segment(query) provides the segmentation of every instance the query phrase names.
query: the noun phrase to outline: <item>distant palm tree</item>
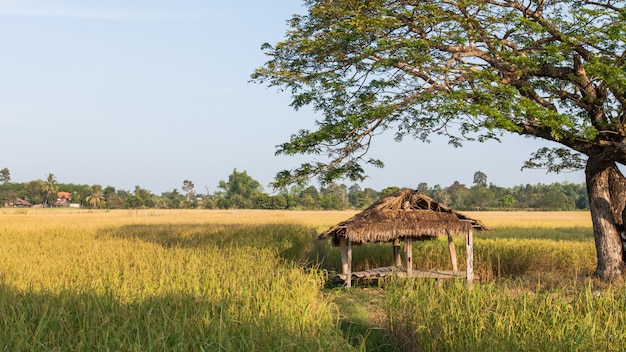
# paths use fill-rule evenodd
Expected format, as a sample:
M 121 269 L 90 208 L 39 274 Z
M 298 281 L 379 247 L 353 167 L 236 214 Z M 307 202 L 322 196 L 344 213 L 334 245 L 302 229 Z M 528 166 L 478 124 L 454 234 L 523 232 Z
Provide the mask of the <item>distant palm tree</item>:
M 99 187 L 94 187 L 94 191 L 90 195 L 86 197 L 87 202 L 94 208 L 99 208 L 99 207 L 105 199 L 105 196 L 103 190 Z
M 51 195 L 57 192 L 57 188 L 56 183 L 57 183 L 56 178 L 53 173 L 49 173 L 46 181 L 43 185 L 42 190 L 44 197 L 44 206 L 47 207 L 49 203 L 50 194 Z
M 186 198 L 187 202 L 189 202 L 194 193 L 194 187 L 195 187 L 192 181 L 188 180 L 184 180 L 182 189 L 186 192 Z

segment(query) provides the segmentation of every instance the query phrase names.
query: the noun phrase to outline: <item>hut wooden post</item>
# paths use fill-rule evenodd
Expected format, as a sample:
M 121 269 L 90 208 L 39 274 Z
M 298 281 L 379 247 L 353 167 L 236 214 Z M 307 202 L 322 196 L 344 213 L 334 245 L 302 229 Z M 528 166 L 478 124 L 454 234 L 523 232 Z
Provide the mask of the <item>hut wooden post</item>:
M 342 265 L 341 270 L 343 275 L 345 275 L 345 279 L 346 287 L 351 287 L 351 283 L 352 271 L 351 267 L 352 257 L 351 241 L 345 237 L 340 237 L 340 245 Z
M 400 240 L 396 238 L 393 242 L 394 263 L 394 266 L 398 268 L 402 266 L 401 252 L 400 245 Z
M 473 260 L 473 232 L 471 228 L 470 228 L 466 235 L 466 276 L 468 285 L 472 283 L 474 279 Z
M 448 233 L 448 242 L 451 259 L 453 272 L 456 273 L 458 272 L 457 256 L 453 239 L 450 233 Z
M 413 266 L 412 257 L 412 239 L 408 237 L 406 238 L 405 239 L 405 253 L 406 271 L 407 277 L 412 277 L 412 273 L 413 269 L 412 264 Z
M 348 280 L 348 286 L 346 287 L 351 287 L 352 269 L 352 247 L 351 240 L 348 240 L 347 252 L 348 266 L 349 273 Z

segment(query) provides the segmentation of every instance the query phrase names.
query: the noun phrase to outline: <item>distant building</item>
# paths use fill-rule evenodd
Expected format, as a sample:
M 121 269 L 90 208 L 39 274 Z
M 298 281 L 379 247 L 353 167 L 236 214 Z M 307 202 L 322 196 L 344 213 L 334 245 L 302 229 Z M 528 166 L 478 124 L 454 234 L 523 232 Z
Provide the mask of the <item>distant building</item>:
M 58 192 L 57 195 L 57 199 L 55 203 L 54 204 L 55 207 L 69 207 L 71 203 L 72 197 L 72 195 L 68 192 Z
M 32 207 L 32 205 L 28 200 L 20 198 L 18 198 L 13 205 L 15 207 Z

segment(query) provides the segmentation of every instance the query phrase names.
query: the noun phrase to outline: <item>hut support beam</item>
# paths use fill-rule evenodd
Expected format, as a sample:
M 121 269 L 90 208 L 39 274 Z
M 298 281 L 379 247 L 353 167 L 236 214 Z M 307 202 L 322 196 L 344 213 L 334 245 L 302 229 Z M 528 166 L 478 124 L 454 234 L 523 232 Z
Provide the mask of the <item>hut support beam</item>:
M 452 236 L 448 232 L 448 242 L 451 259 L 452 267 L 452 269 L 454 273 L 458 272 L 458 267 L 456 251 L 454 243 Z
M 344 237 L 340 237 L 340 245 L 342 265 L 341 268 L 342 274 L 345 275 L 345 279 L 346 287 L 351 288 L 352 270 L 351 266 L 352 262 L 352 250 L 351 241 Z
M 466 276 L 468 285 L 472 283 L 474 279 L 473 258 L 473 232 L 471 228 L 466 235 Z
M 410 238 L 405 238 L 405 257 L 406 271 L 407 277 L 412 277 L 413 268 L 412 253 L 413 253 L 412 248 L 412 239 Z
M 394 239 L 393 244 L 394 264 L 394 266 L 400 268 L 402 265 L 401 253 L 401 249 L 400 240 L 398 239 Z

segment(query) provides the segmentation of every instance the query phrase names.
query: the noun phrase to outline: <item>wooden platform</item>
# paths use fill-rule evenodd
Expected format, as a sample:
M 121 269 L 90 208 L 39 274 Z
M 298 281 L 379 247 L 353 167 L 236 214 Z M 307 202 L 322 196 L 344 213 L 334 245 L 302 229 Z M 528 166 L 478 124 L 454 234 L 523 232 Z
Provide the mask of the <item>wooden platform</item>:
M 402 277 L 407 277 L 406 271 L 402 268 L 390 266 L 361 271 L 352 273 L 352 280 L 356 280 L 361 279 L 361 280 L 376 279 L 392 275 L 396 275 Z M 459 278 L 466 278 L 466 271 L 461 271 L 455 272 L 451 271 L 435 270 L 413 270 L 410 277 L 421 278 L 446 279 Z M 346 274 L 338 274 L 337 277 L 346 282 Z M 479 278 L 474 277 L 475 280 Z

